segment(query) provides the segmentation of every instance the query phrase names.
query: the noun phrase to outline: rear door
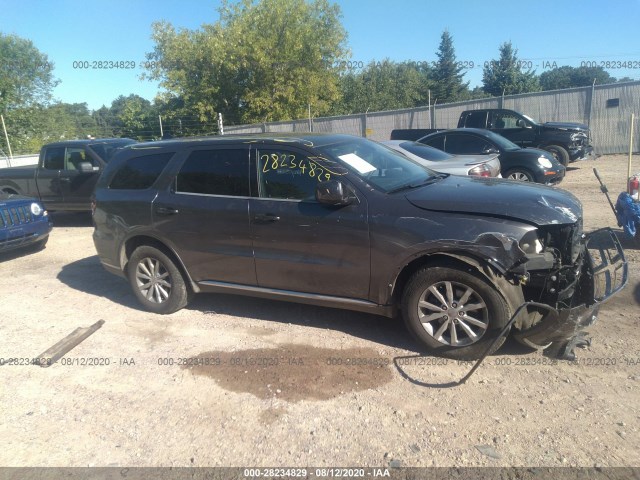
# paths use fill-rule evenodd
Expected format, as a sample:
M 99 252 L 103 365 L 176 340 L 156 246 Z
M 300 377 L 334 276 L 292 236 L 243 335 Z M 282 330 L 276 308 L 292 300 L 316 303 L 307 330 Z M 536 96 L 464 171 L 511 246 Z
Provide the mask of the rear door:
M 51 209 L 55 209 L 61 206 L 63 202 L 63 195 L 62 186 L 60 180 L 60 173 L 64 168 L 65 146 L 52 146 L 45 149 L 41 156 L 41 161 L 37 169 L 36 176 L 36 183 L 40 198 L 47 208 Z
M 155 227 L 177 252 L 195 282 L 208 280 L 256 286 L 256 279 L 249 221 L 249 145 L 237 147 L 227 146 L 211 146 L 192 149 L 182 154 L 184 158 L 169 188 L 159 191 L 152 208 L 153 219 Z
M 275 145 L 271 146 L 259 146 L 255 153 L 254 162 L 259 195 L 250 199 L 250 216 L 258 286 L 262 287 L 361 299 L 368 299 L 370 274 L 370 245 L 366 198 L 358 193 L 359 202 L 343 207 L 332 207 L 318 203 L 315 199 L 315 191 L 318 181 L 332 179 L 332 174 L 323 167 L 319 160 L 303 150 L 290 146 Z M 348 185 L 349 181 L 342 177 L 342 181 Z

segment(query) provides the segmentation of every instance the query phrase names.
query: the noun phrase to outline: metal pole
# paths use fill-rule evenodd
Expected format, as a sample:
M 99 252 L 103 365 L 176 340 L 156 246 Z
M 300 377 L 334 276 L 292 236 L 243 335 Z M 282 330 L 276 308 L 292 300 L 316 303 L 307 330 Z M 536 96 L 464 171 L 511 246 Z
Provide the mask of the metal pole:
M 631 115 L 630 133 L 629 138 L 629 147 L 628 164 L 627 185 L 629 185 L 629 179 L 631 176 L 631 166 L 633 146 L 633 142 L 634 120 L 635 116 L 633 112 Z M 630 191 L 627 193 L 631 193 Z
M 163 138 L 164 137 L 163 130 L 162 120 L 160 115 L 158 116 L 159 118 L 160 130 L 161 138 Z
M 436 118 L 436 112 L 437 98 L 436 98 L 433 104 L 432 121 L 431 129 L 435 129 L 437 128 L 436 123 L 435 116 Z
M 431 109 L 431 92 L 429 88 L 428 90 L 428 103 L 429 121 L 429 128 L 432 128 Z
M 595 87 L 596 79 L 594 79 L 594 80 L 591 87 L 589 100 L 587 104 L 588 111 L 587 114 L 588 114 L 587 119 L 587 126 L 591 129 L 592 110 L 593 98 L 594 100 Z
M 311 111 L 311 105 L 309 102 L 308 107 L 308 115 L 309 131 L 311 134 L 312 130 L 312 126 Z
M 218 112 L 218 121 L 219 133 L 220 135 L 224 135 L 223 120 L 223 118 L 221 112 Z
M 11 162 L 9 161 L 13 159 L 12 154 L 12 152 L 7 132 L 4 120 L 4 116 L 0 115 L 0 119 L 1 119 L 4 132 L 6 141 L 8 147 L 9 153 L 9 158 L 7 162 L 9 167 L 11 167 Z

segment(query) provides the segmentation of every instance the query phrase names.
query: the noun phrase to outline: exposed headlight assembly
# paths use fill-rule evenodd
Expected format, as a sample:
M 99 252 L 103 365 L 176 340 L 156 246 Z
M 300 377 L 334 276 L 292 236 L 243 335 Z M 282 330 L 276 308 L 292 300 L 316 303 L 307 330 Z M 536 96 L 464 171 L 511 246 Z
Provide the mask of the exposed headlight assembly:
M 552 164 L 550 160 L 545 157 L 541 156 L 537 159 L 537 160 L 540 166 L 544 167 L 545 168 L 552 168 Z
M 525 253 L 530 254 L 538 254 L 543 252 L 544 246 L 539 238 L 536 230 L 532 230 L 523 236 L 520 242 L 520 247 Z
M 46 212 L 45 211 L 39 204 L 34 202 L 35 203 L 32 203 L 30 207 L 31 213 L 35 216 L 39 216 Z

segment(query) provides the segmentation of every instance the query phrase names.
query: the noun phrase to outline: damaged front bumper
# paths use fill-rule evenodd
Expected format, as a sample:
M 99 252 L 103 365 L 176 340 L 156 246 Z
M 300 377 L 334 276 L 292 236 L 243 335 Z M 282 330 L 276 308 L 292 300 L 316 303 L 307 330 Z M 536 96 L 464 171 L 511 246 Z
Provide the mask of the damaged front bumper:
M 558 314 L 544 316 L 540 321 L 528 329 L 515 332 L 514 335 L 520 342 L 536 348 L 547 348 L 547 354 L 570 360 L 574 359 L 573 348 L 588 343 L 582 330 L 595 323 L 601 305 L 624 288 L 628 280 L 628 267 L 622 247 L 614 232 L 609 227 L 588 234 L 585 239 L 585 247 L 586 256 L 581 275 L 570 305 L 556 306 Z

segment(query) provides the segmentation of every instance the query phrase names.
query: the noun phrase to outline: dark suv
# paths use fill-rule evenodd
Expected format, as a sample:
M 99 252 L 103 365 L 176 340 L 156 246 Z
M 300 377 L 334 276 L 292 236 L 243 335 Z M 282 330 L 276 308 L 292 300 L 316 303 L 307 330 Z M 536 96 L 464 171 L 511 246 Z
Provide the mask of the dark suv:
M 136 295 L 146 310 L 167 315 L 186 306 L 194 292 L 222 292 L 285 300 L 394 316 L 399 306 L 409 330 L 432 352 L 457 358 L 477 358 L 497 337 L 518 306 L 531 299 L 559 310 L 559 316 L 531 307 L 513 323 L 518 339 L 530 345 L 567 344 L 581 328 L 594 322 L 600 303 L 625 286 L 627 266 L 620 244 L 609 229 L 583 236 L 581 204 L 573 195 L 558 189 L 504 180 L 453 176 L 436 173 L 373 141 L 345 135 L 283 135 L 273 136 L 227 136 L 176 140 L 130 145 L 117 153 L 102 173 L 95 192 L 94 215 L 94 242 L 105 269 L 128 278 Z

